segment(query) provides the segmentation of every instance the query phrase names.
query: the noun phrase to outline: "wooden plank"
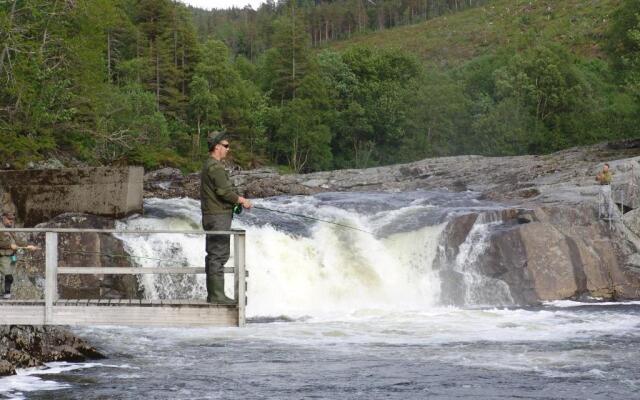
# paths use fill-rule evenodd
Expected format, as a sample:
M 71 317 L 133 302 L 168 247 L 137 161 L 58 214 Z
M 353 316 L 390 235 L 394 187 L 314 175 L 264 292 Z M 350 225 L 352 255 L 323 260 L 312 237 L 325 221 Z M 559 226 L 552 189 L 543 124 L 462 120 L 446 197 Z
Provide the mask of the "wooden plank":
M 42 305 L 18 305 L 4 306 L 0 307 L 0 325 L 41 325 L 45 324 L 45 307 L 43 302 Z
M 80 307 L 67 306 L 53 308 L 54 318 L 57 324 L 72 325 L 116 325 L 139 326 L 238 326 L 237 311 L 234 307 L 154 307 L 152 312 L 146 307 L 108 307 L 90 306 Z
M 45 304 L 43 300 L 23 299 L 0 299 L 0 306 L 11 307 L 11 306 L 20 305 L 37 305 L 43 307 L 44 307 Z
M 53 318 L 54 324 L 63 325 L 117 325 L 144 326 L 238 326 L 238 312 L 235 306 L 212 305 L 202 301 L 196 307 L 185 304 L 175 304 L 171 306 L 161 306 L 150 303 L 145 306 L 106 307 L 96 303 L 89 303 L 89 305 L 71 305 L 67 304 L 53 307 Z M 24 324 L 29 325 L 40 325 L 45 324 L 45 308 L 43 303 L 39 305 L 20 305 L 0 306 L 0 325 Z M 153 306 L 153 312 L 149 312 L 150 306 Z

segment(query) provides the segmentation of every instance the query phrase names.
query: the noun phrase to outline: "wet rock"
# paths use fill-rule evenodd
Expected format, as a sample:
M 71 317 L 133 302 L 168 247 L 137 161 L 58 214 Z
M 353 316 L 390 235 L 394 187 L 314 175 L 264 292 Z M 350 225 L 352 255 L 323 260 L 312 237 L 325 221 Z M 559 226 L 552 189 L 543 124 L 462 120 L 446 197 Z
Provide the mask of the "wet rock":
M 595 218 L 592 207 L 565 207 L 554 206 L 537 208 L 533 210 L 516 210 L 502 213 L 501 223 L 492 227 L 485 249 L 474 262 L 474 268 L 481 275 L 489 278 L 485 284 L 490 285 L 492 279 L 498 279 L 508 285 L 513 303 L 522 305 L 533 304 L 546 300 L 596 298 L 614 300 L 637 298 L 640 285 L 640 259 L 637 255 L 637 247 L 629 242 L 623 230 L 609 229 L 608 224 Z M 436 262 L 443 283 L 441 297 L 444 304 L 464 305 L 465 277 L 454 269 L 460 246 L 468 237 L 470 217 L 452 219 L 445 230 Z M 488 295 L 488 304 L 500 304 L 498 300 Z M 490 292 L 489 288 L 480 288 L 485 292 Z
M 184 191 L 184 176 L 180 170 L 175 168 L 163 168 L 158 170 L 146 173 L 144 177 L 143 185 L 146 197 L 158 197 L 162 198 L 179 197 L 183 197 L 180 192 Z
M 0 327 L 0 375 L 10 375 L 15 374 L 17 368 L 26 368 L 39 366 L 46 362 L 57 361 L 84 361 L 88 359 L 97 359 L 104 358 L 103 354 L 93 347 L 63 328 L 51 326 L 34 326 L 6 325 Z

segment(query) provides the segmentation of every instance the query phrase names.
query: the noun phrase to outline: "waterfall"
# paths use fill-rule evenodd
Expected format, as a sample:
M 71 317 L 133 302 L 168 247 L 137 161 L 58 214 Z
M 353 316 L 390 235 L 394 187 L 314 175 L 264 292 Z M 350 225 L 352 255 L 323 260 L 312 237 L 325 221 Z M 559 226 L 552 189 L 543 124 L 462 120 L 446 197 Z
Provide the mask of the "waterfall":
M 451 207 L 454 202 L 448 198 L 432 197 L 426 192 L 410 195 L 397 194 L 341 194 L 307 197 L 289 197 L 255 201 L 262 207 L 283 210 L 348 225 L 373 234 L 325 223 L 303 220 L 291 216 L 254 209 L 234 219 L 233 228 L 247 230 L 246 260 L 249 273 L 247 315 L 251 317 L 264 316 L 285 316 L 290 317 L 319 316 L 379 310 L 386 311 L 424 310 L 436 306 L 440 297 L 441 284 L 439 274 L 432 268 L 442 233 L 447 221 L 444 204 Z M 205 248 L 203 235 L 152 234 L 139 236 L 118 235 L 136 265 L 147 267 L 185 266 L 204 267 Z M 199 229 L 201 222 L 199 202 L 191 199 L 147 199 L 145 203 L 145 215 L 132 217 L 119 222 L 117 228 L 124 230 L 178 230 Z M 487 227 L 500 221 L 478 221 L 460 249 L 455 268 L 464 275 L 468 291 L 464 303 L 473 304 L 484 301 L 481 291 L 496 287 L 504 292 L 498 281 L 482 276 L 473 266 L 486 247 Z M 206 294 L 204 275 L 140 275 L 139 282 L 147 299 L 167 299 L 204 298 Z M 233 278 L 227 275 L 224 289 L 229 297 L 233 296 Z
M 461 274 L 463 278 L 463 297 L 464 305 L 510 305 L 514 303 L 509 286 L 503 281 L 485 275 L 480 271 L 479 258 L 486 250 L 489 244 L 489 237 L 492 228 L 501 225 L 502 221 L 500 213 L 486 212 L 479 215 L 464 242 L 460 245 L 458 253 L 453 264 L 453 270 Z

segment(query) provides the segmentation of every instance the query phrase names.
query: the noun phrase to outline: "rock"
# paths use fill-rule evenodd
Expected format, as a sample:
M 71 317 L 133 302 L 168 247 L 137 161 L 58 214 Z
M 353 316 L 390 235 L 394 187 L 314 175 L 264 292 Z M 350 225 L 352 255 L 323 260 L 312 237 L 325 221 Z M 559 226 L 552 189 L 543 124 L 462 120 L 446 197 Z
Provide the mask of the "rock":
M 35 162 L 29 162 L 27 166 L 28 169 L 58 169 L 65 168 L 65 165 L 59 160 L 55 158 L 52 158 L 47 160 Z
M 176 187 L 182 187 L 184 178 L 184 176 L 180 170 L 175 168 L 164 168 L 144 174 L 144 186 L 143 187 L 146 195 L 150 197 L 160 197 L 164 198 L 165 196 L 178 197 L 180 196 L 172 196 Z
M 110 234 L 84 233 L 66 233 L 58 235 L 59 245 L 59 267 L 84 267 L 88 266 L 97 267 L 132 267 L 126 254 L 121 241 Z M 86 275 L 62 275 L 58 277 L 58 292 L 61 298 L 65 299 L 130 298 L 142 298 L 142 292 L 134 275 Z M 19 299 L 41 298 L 44 281 L 44 234 L 33 234 L 27 241 L 37 244 L 42 250 L 30 253 L 25 253 L 23 258 L 24 266 L 18 266 L 17 270 L 20 275 L 16 279 L 16 287 L 15 297 Z M 38 228 L 79 228 L 114 229 L 115 220 L 88 214 L 68 213 L 58 216 L 49 222 L 37 225 Z M 33 290 L 37 293 L 35 297 Z
M 39 366 L 46 362 L 57 361 L 84 361 L 88 359 L 97 359 L 104 358 L 103 354 L 93 347 L 63 328 L 51 326 L 22 326 L 16 325 L 8 326 L 0 326 L 0 375 L 11 375 L 16 373 L 16 368 L 25 368 Z
M 640 237 L 640 209 L 635 209 L 623 215 L 623 222 L 627 228 L 633 232 L 636 236 Z
M 489 236 L 485 251 L 477 258 L 475 267 L 486 279 L 484 284 L 501 291 L 500 281 L 509 286 L 513 302 L 520 304 L 533 304 L 540 301 L 590 296 L 611 299 L 640 298 L 640 260 L 636 255 L 640 250 L 640 184 L 640 139 L 567 149 L 553 154 L 506 157 L 485 157 L 472 155 L 426 159 L 410 163 L 355 170 L 325 171 L 306 174 L 282 175 L 271 169 L 231 172 L 231 178 L 241 194 L 251 198 L 285 195 L 307 195 L 329 191 L 401 191 L 422 190 L 475 191 L 481 193 L 481 198 L 498 202 L 510 208 L 498 215 L 471 214 L 454 218 L 444 230 L 442 243 L 434 265 L 442 279 L 442 301 L 448 304 L 464 304 L 465 275 L 454 268 L 455 259 L 473 227 L 479 220 L 497 218 L 502 221 Z M 606 161 L 613 171 L 612 196 L 623 216 L 624 225 L 617 220 L 610 223 L 598 219 L 598 196 L 600 189 L 594 179 Z M 176 180 L 162 193 L 146 191 L 144 196 L 199 198 L 199 174 L 191 174 L 180 181 Z
M 640 204 L 637 190 L 625 189 L 633 182 L 640 183 L 640 148 L 628 144 L 619 150 L 612 150 L 609 143 L 569 149 L 543 156 L 485 157 L 472 155 L 426 159 L 410 163 L 357 170 L 352 169 L 301 174 L 280 175 L 275 169 L 265 168 L 247 171 L 234 170 L 229 174 L 240 193 L 252 197 L 267 197 L 279 195 L 306 195 L 328 191 L 378 191 L 441 190 L 459 191 L 470 190 L 483 192 L 484 198 L 514 204 L 520 202 L 556 203 L 592 201 L 597 194 L 594 178 L 604 162 L 609 162 L 614 174 L 614 191 L 624 189 L 631 208 L 637 208 Z M 199 172 L 182 177 L 177 170 L 163 169 L 145 174 L 145 197 L 184 197 L 199 198 Z M 611 161 L 616 156 L 623 160 Z M 590 187 L 594 189 L 583 192 Z
M 493 227 L 487 239 L 486 249 L 475 262 L 474 267 L 478 274 L 487 277 L 486 285 L 492 284 L 491 279 L 498 279 L 508 285 L 513 302 L 520 305 L 535 304 L 541 301 L 561 299 L 578 299 L 590 297 L 614 300 L 637 298 L 640 285 L 640 259 L 637 255 L 637 248 L 628 242 L 623 230 L 609 230 L 606 223 L 595 218 L 593 209 L 589 207 L 567 207 L 553 206 L 537 208 L 533 210 L 512 210 L 501 213 L 501 223 Z M 442 287 L 441 298 L 444 304 L 464 305 L 465 284 L 463 275 L 454 269 L 461 244 L 466 241 L 474 223 L 483 222 L 479 215 L 472 214 L 452 219 L 445 228 L 435 265 L 440 272 Z M 489 304 L 500 304 L 497 298 L 489 299 Z M 495 220 L 493 216 L 484 220 Z

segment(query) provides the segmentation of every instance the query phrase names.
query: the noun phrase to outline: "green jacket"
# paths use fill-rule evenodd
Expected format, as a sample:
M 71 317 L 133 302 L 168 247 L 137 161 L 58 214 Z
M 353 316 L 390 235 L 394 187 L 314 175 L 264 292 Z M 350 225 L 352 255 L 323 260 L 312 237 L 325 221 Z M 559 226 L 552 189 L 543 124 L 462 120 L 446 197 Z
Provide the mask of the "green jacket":
M 201 188 L 200 192 L 201 208 L 203 214 L 217 214 L 231 212 L 233 205 L 237 203 L 239 197 L 235 192 L 228 175 L 222 163 L 209 156 L 203 166 L 201 173 Z
M 12 233 L 8 232 L 0 232 L 0 256 L 9 256 L 14 255 L 15 251 L 11 249 L 11 245 L 16 243 Z M 1 222 L 0 223 L 0 227 L 6 227 Z
M 608 171 L 604 172 L 601 172 L 599 182 L 602 185 L 610 185 L 612 180 L 612 174 L 610 170 Z

